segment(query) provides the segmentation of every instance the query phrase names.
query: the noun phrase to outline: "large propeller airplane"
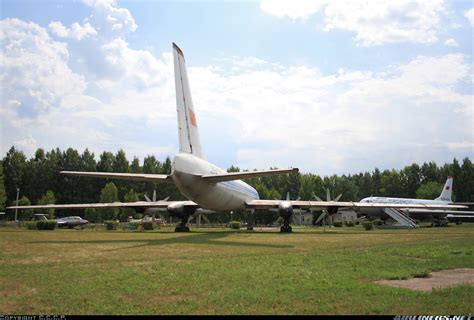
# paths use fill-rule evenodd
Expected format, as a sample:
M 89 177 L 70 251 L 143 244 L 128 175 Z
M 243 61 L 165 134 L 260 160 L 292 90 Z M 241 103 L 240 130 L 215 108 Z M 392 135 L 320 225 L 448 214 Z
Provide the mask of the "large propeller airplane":
M 298 174 L 298 168 L 229 173 L 206 160 L 201 145 L 195 111 L 193 105 L 183 51 L 173 42 L 174 69 L 180 151 L 173 160 L 170 174 L 149 174 L 92 172 L 60 171 L 64 175 L 155 182 L 173 183 L 189 201 L 175 201 L 161 200 L 124 203 L 118 202 L 110 203 L 68 204 L 22 206 L 13 206 L 8 209 L 51 209 L 110 208 L 132 208 L 146 210 L 166 209 L 171 216 L 179 218 L 182 222 L 176 227 L 175 232 L 186 232 L 190 230 L 187 224 L 190 216 L 200 210 L 227 211 L 245 211 L 250 215 L 248 229 L 253 229 L 253 214 L 256 209 L 276 209 L 284 221 L 281 232 L 292 232 L 290 221 L 295 209 L 325 209 L 330 214 L 336 213 L 339 208 L 400 208 L 449 209 L 466 208 L 461 205 L 435 204 L 402 204 L 392 203 L 358 202 L 284 200 L 267 200 L 259 199 L 259 194 L 253 187 L 241 180 L 243 179 L 283 174 Z

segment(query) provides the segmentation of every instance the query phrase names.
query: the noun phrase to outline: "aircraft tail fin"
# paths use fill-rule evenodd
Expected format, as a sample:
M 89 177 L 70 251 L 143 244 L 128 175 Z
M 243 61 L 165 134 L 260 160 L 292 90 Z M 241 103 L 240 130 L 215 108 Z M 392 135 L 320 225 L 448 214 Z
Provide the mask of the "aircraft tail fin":
M 196 117 L 193 106 L 188 78 L 185 63 L 184 55 L 181 49 L 174 43 L 172 44 L 173 50 L 175 82 L 178 124 L 180 147 L 180 152 L 185 153 L 189 153 L 201 158 L 205 158 L 202 151 Z
M 434 200 L 447 201 L 452 202 L 452 195 L 453 177 L 451 176 L 450 175 L 447 179 L 442 191 L 439 197 Z

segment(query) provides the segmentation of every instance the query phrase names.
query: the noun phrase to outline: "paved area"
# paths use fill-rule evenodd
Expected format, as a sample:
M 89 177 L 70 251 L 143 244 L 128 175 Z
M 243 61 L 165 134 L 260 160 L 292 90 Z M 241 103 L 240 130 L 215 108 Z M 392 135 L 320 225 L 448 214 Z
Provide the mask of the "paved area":
M 376 281 L 376 283 L 397 287 L 423 291 L 430 291 L 434 288 L 443 288 L 457 286 L 463 284 L 467 284 L 474 285 L 474 269 L 468 268 L 461 268 L 457 269 L 453 269 L 438 271 L 430 273 L 430 276 L 426 278 L 415 278 L 404 280 L 384 280 Z

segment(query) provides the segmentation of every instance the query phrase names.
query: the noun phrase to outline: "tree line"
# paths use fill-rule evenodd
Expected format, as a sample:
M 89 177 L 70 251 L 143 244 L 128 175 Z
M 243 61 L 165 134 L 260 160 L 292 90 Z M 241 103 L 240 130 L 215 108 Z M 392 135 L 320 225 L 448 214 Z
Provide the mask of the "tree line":
M 64 151 L 57 148 L 47 152 L 39 148 L 29 160 L 24 153 L 12 146 L 1 161 L 0 170 L 0 210 L 4 212 L 5 206 L 16 204 L 17 188 L 19 189 L 19 203 L 23 205 L 57 203 L 88 203 L 122 201 L 127 202 L 145 200 L 144 195 L 152 198 L 153 190 L 156 190 L 157 200 L 169 197 L 169 200 L 186 200 L 173 184 L 114 180 L 110 183 L 107 179 L 65 176 L 58 173 L 63 170 L 158 174 L 169 174 L 171 170 L 171 161 L 169 157 L 161 161 L 151 154 L 145 157 L 142 162 L 136 157 L 129 161 L 124 150 L 119 150 L 116 154 L 106 151 L 102 152 L 96 161 L 95 155 L 87 149 L 80 153 L 71 147 Z M 362 172 L 357 174 L 322 176 L 309 173 L 254 178 L 245 180 L 258 191 L 261 199 L 284 199 L 289 192 L 291 199 L 315 200 L 314 194 L 326 201 L 326 189 L 329 189 L 333 197 L 342 194 L 341 201 L 356 201 L 369 196 L 382 196 L 435 199 L 439 194 L 448 176 L 454 176 L 453 200 L 459 202 L 474 201 L 474 167 L 470 158 L 464 158 L 461 163 L 456 159 L 439 167 L 435 162 L 426 162 L 421 165 L 414 163 L 399 170 L 380 170 L 376 168 L 371 172 Z M 88 211 L 88 217 L 97 220 L 121 217 L 134 214 L 132 210 L 108 210 Z M 50 211 L 45 214 L 52 216 L 64 216 L 71 215 L 71 211 L 65 210 Z M 226 171 L 233 172 L 240 171 L 239 167 L 232 166 Z M 84 211 L 77 211 L 74 215 L 84 215 Z M 21 213 L 25 218 L 33 212 Z M 8 212 L 10 218 L 12 213 Z

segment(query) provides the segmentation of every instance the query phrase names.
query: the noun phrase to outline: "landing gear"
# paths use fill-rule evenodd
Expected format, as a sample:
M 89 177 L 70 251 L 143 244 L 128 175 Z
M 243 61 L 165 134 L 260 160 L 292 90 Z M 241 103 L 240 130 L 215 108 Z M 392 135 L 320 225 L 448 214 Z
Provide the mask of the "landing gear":
M 448 220 L 446 219 L 433 219 L 432 222 L 432 227 L 447 227 L 448 225 Z
M 254 230 L 254 210 L 246 210 L 247 222 L 247 230 Z
M 292 227 L 290 225 L 290 219 L 284 219 L 284 223 L 283 226 L 280 227 L 280 232 L 284 232 L 288 233 L 292 232 Z
M 189 219 L 189 216 L 184 216 L 180 218 L 181 220 L 180 224 L 175 228 L 175 232 L 190 232 L 190 230 L 188 226 L 186 225 Z

